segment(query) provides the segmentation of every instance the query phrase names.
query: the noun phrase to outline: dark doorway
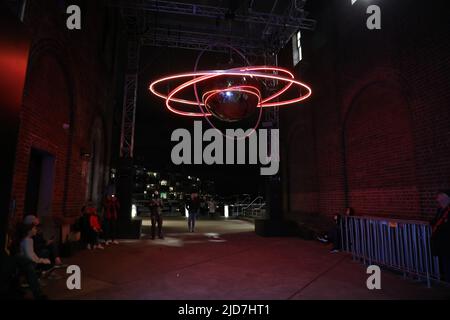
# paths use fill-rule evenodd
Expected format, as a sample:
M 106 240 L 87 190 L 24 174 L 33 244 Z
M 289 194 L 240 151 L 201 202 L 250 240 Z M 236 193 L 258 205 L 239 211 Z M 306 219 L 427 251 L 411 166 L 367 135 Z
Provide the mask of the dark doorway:
M 26 192 L 24 214 L 26 215 L 31 214 L 35 214 L 39 216 L 46 216 L 49 214 L 51 206 L 53 184 L 54 170 L 54 156 L 46 152 L 32 148 L 31 150 Z

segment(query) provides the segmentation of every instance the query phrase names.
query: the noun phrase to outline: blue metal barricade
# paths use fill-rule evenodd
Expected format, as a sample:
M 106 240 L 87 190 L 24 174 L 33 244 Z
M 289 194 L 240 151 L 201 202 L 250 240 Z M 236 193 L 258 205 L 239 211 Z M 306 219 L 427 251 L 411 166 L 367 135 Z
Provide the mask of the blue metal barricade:
M 343 216 L 341 223 L 341 235 L 342 247 L 344 251 L 351 253 L 354 260 L 358 260 L 366 264 L 375 264 L 399 271 L 403 273 L 404 277 L 413 277 L 427 282 L 429 288 L 432 280 L 440 280 L 438 257 L 432 257 L 430 240 L 431 234 L 431 227 L 427 222 L 380 218 L 381 217 L 354 216 Z

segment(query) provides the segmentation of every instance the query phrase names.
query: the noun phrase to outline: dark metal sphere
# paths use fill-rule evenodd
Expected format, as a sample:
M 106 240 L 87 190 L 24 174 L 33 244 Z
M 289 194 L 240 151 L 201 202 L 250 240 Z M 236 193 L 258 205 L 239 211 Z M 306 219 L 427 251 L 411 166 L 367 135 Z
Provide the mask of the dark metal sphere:
M 253 115 L 257 109 L 258 103 L 259 87 L 259 82 L 254 79 L 248 79 L 248 77 L 233 77 L 229 78 L 224 78 L 216 80 L 211 84 L 208 87 L 204 92 L 210 91 L 214 91 L 214 92 L 204 97 L 204 101 L 207 111 L 220 120 L 229 122 L 233 122 L 245 119 Z

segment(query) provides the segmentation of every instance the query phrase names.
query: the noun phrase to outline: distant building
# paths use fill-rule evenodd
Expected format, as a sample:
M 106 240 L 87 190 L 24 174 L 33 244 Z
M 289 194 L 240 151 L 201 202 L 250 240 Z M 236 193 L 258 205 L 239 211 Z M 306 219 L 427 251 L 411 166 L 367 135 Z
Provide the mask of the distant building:
M 163 199 L 174 200 L 181 200 L 193 190 L 197 190 L 202 194 L 208 196 L 214 195 L 215 189 L 214 181 L 200 179 L 199 177 L 177 173 L 155 171 L 141 166 L 135 165 L 135 174 L 133 194 L 137 197 L 144 199 L 150 199 L 152 194 L 156 191 L 158 191 Z

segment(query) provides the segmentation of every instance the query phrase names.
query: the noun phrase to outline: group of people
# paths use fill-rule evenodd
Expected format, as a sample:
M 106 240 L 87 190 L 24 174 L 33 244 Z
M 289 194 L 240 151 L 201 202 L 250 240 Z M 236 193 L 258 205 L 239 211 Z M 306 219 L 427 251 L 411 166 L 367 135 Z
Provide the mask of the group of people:
M 163 201 L 160 196 L 159 192 L 155 191 L 149 205 L 151 221 L 151 236 L 154 240 L 157 232 L 160 239 L 164 238 L 162 229 L 163 221 L 162 215 Z M 199 193 L 194 191 L 190 195 L 185 201 L 185 207 L 188 211 L 188 232 L 195 232 L 195 226 L 197 218 L 200 213 L 202 202 L 200 198 Z M 206 201 L 208 211 L 210 216 L 214 216 L 216 211 L 216 204 L 211 198 L 207 203 Z
M 16 225 L 15 231 L 10 230 L 7 235 L 6 245 L 1 255 L 0 283 L 2 284 L 0 291 L 10 293 L 16 288 L 20 287 L 20 277 L 23 276 L 36 299 L 47 299 L 41 290 L 40 278 L 50 278 L 53 270 L 64 266 L 60 258 L 59 247 L 54 237 L 47 239 L 44 235 L 39 217 L 35 215 L 26 215 L 22 222 Z M 99 217 L 96 207 L 90 205 L 83 207 L 81 216 L 79 220 L 79 229 L 81 233 L 81 242 L 89 249 L 104 249 L 98 238 L 102 237 L 105 241 L 105 245 L 118 244 L 117 237 L 117 224 L 120 205 L 116 196 L 112 194 L 105 197 L 103 204 L 103 220 Z M 449 220 L 450 202 L 450 191 L 440 191 L 437 195 L 438 210 L 431 224 L 432 231 L 431 240 L 432 255 L 439 257 L 440 267 L 443 280 L 450 283 L 450 224 Z M 343 216 L 347 217 L 355 214 L 353 208 L 348 207 L 343 214 L 335 214 L 333 227 L 325 234 L 316 238 L 320 241 L 333 244 L 331 252 L 338 252 L 348 244 L 342 235 L 342 228 Z M 163 220 L 162 215 L 163 202 L 158 192 L 155 192 L 149 205 L 151 213 L 151 237 L 155 240 L 157 230 L 159 239 L 164 239 L 162 229 Z M 200 213 L 201 205 L 200 195 L 193 191 L 185 201 L 185 207 L 188 211 L 188 232 L 194 232 L 197 217 Z M 210 199 L 208 206 L 210 214 L 215 212 L 215 203 Z
M 80 231 L 80 240 L 83 246 L 90 250 L 99 249 L 103 250 L 104 246 L 100 243 L 99 239 L 103 237 L 105 245 L 118 244 L 117 236 L 118 234 L 117 223 L 119 214 L 120 204 L 114 193 L 106 196 L 103 202 L 103 220 L 99 217 L 96 206 L 90 205 L 85 206 L 81 209 L 82 213 L 78 223 L 78 231 Z
M 47 299 L 41 288 L 42 279 L 59 279 L 59 276 L 52 272 L 56 269 L 66 267 L 62 262 L 60 255 L 60 246 L 57 239 L 53 236 L 47 239 L 44 234 L 39 217 L 33 214 L 29 214 L 24 217 L 23 221 L 11 226 L 6 236 L 6 243 L 0 255 L 0 296 L 4 295 L 9 298 L 23 298 L 23 286 L 29 287 L 35 299 Z M 105 238 L 105 245 L 118 244 L 117 237 L 117 223 L 120 205 L 116 196 L 112 194 L 105 197 L 103 204 L 103 220 L 98 216 L 96 207 L 90 205 L 82 207 L 82 214 L 77 224 L 81 234 L 80 241 L 88 249 L 105 249 L 99 241 L 99 237 Z

